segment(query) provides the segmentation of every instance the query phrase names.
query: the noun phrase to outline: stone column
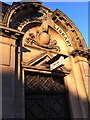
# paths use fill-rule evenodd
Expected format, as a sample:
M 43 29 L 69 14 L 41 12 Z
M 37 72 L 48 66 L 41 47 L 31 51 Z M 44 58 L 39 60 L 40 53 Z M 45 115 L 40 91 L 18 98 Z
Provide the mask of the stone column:
M 16 56 L 15 63 L 15 74 L 14 89 L 14 100 L 15 98 L 14 107 L 14 118 L 19 118 L 17 119 L 21 118 L 25 118 L 25 105 L 24 98 L 25 100 L 24 91 L 24 85 L 22 77 L 23 72 L 22 74 L 22 68 L 21 64 L 22 58 L 22 38 L 20 42 L 19 41 L 19 44 L 17 40 L 17 45 L 15 53 L 15 58 Z
M 0 48 L 2 48 L 2 54 L 1 52 L 2 58 L 2 60 L 0 64 L 1 70 L 0 72 L 2 73 L 2 90 L 0 92 L 2 91 L 2 117 L 5 118 L 14 118 L 14 93 L 13 95 L 14 91 L 14 81 L 15 65 L 15 46 L 16 48 L 15 43 L 15 39 L 13 39 L 6 37 L 1 37 L 0 35 Z
M 82 114 L 82 118 L 88 118 L 88 99 L 85 86 L 83 78 L 83 74 L 81 70 L 80 65 L 79 58 L 81 57 L 77 56 L 74 58 L 74 60 L 73 71 L 75 79 L 77 89 L 78 95 L 78 99 L 79 101 Z
M 88 73 L 89 67 L 88 61 L 85 55 L 85 52 L 82 52 L 78 50 L 77 51 L 73 51 L 75 52 L 70 55 L 72 55 L 71 58 L 72 69 L 69 75 L 68 76 L 67 75 L 65 79 L 68 87 L 69 93 L 70 103 L 72 115 L 73 118 L 80 118 L 85 119 L 87 118 L 88 120 L 88 111 L 89 113 L 88 108 L 89 102 L 88 87 L 89 82 L 88 81 L 90 77 Z M 83 53 L 83 55 L 81 54 L 80 53 Z M 79 55 L 78 53 L 79 52 Z
M 74 70 L 73 68 L 74 64 L 74 60 L 72 56 L 70 56 L 70 62 L 71 66 L 70 64 L 71 68 L 70 74 L 68 74 L 65 78 L 65 83 L 69 92 L 69 100 L 68 98 L 70 108 L 71 118 L 73 119 L 82 118 L 82 114 L 80 105 L 78 93 L 77 86 L 75 79 Z
M 1 105 L 2 110 L 0 109 L 0 113 L 2 113 L 2 118 L 7 119 L 7 118 L 11 119 L 13 118 L 17 118 L 16 114 L 19 114 L 19 118 L 22 118 L 23 114 L 22 111 L 23 111 L 21 106 L 24 106 L 24 103 L 21 102 L 22 97 L 23 91 L 22 93 L 22 88 L 21 84 L 18 83 L 18 77 L 17 79 L 18 74 L 16 73 L 16 69 L 18 69 L 18 65 L 16 61 L 17 57 L 15 57 L 19 54 L 16 53 L 17 46 L 16 41 L 19 43 L 20 38 L 22 38 L 23 34 L 22 32 L 19 32 L 10 28 L 5 27 L 1 26 L 3 27 L 0 26 L 0 30 L 2 30 L 1 34 L 0 35 L 0 48 L 2 48 L 1 54 L 2 56 L 2 62 L 0 59 L 0 74 L 2 74 L 2 79 L 0 79 L 1 85 L 2 83 L 2 88 L 0 88 L 1 89 L 0 92 L 2 92 L 2 100 L 0 96 L 0 102 L 2 102 L 2 107 Z M 20 97 L 19 103 L 17 102 Z M 19 87 L 20 89 L 18 89 Z M 21 91 L 19 90 L 21 89 Z M 16 84 L 17 83 L 19 84 Z M 22 94 L 19 94 L 20 93 Z

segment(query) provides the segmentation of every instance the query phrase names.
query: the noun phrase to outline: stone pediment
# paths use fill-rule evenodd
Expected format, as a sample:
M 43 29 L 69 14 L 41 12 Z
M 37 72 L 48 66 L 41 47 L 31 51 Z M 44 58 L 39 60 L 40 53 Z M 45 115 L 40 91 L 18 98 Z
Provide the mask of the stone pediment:
M 47 64 L 45 64 L 47 61 L 53 58 L 53 55 L 49 52 L 46 51 L 42 53 L 41 54 L 36 56 L 36 57 L 29 61 L 25 62 L 22 63 L 23 66 L 30 66 L 28 67 L 32 66 L 36 67 L 34 66 L 38 67 L 37 66 L 39 67 L 42 66 L 47 67 Z
M 52 55 L 50 52 L 47 52 L 47 51 L 44 52 L 39 55 L 38 55 L 34 58 L 32 60 L 29 60 L 25 62 L 22 62 L 22 66 L 23 68 L 28 68 L 28 69 L 35 69 L 35 70 L 44 70 L 44 71 L 51 71 L 51 72 L 54 72 L 50 70 L 50 64 L 47 64 L 49 61 L 52 61 L 53 58 L 56 57 Z M 56 69 L 55 72 L 62 72 L 62 73 L 65 73 L 68 74 L 71 71 L 64 66 L 61 66 Z M 57 56 L 57 55 L 56 56 Z

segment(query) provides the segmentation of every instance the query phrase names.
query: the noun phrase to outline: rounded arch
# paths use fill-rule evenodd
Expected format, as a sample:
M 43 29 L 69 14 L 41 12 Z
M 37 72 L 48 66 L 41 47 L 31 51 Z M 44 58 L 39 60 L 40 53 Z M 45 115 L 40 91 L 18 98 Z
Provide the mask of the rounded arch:
M 24 20 L 24 18 L 29 16 L 30 13 L 32 17 L 33 14 L 34 16 L 36 12 L 37 13 L 40 7 L 40 3 L 38 3 L 40 2 L 36 3 L 31 4 L 33 3 L 31 2 L 26 3 L 28 2 L 21 2 L 23 3 L 20 2 L 16 2 L 18 3 L 13 3 L 9 10 L 7 11 L 5 15 L 3 20 L 7 27 L 9 27 L 14 28 L 15 26 L 14 25 L 14 21 L 17 25 L 17 26 L 20 24 L 15 21 L 22 22 L 20 21 Z M 38 16 L 42 16 L 42 14 L 38 14 L 37 18 Z
M 41 21 L 31 21 L 33 22 L 29 21 L 27 22 L 26 22 L 22 24 L 20 24 L 22 25 L 18 27 L 18 30 L 24 32 L 24 33 L 30 29 L 34 27 L 39 26 L 41 25 Z
M 54 11 L 52 11 L 48 8 L 47 8 L 44 6 L 39 2 L 33 2 L 29 3 L 23 2 L 22 3 L 18 2 L 18 3 L 12 5 L 8 12 L 6 14 L 4 18 L 4 23 L 6 23 L 6 26 L 12 28 L 16 29 L 20 31 L 24 31 L 25 32 L 31 28 L 41 24 L 43 21 L 42 22 L 43 16 L 47 17 L 48 15 L 48 18 L 45 18 L 49 20 L 49 22 L 53 22 L 52 21 L 56 24 L 63 29 L 63 30 L 71 40 L 72 45 L 73 44 L 75 50 L 75 48 L 79 48 L 85 50 L 87 50 L 87 48 L 86 44 L 82 35 L 78 29 L 72 21 L 61 11 L 57 9 Z M 46 11 L 48 12 L 45 12 Z M 41 19 L 38 19 L 39 18 Z M 20 28 L 21 27 L 23 28 Z

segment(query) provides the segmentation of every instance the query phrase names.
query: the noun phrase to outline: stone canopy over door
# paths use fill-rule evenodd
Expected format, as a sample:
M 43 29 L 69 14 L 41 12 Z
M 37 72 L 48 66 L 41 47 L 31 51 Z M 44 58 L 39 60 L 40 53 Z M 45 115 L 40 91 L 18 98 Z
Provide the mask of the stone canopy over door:
M 14 29 L 24 36 L 19 39 L 15 41 L 17 46 L 15 50 L 15 58 L 16 56 L 15 63 L 15 84 L 14 89 L 20 92 L 15 92 L 14 97 L 15 98 L 14 105 L 14 118 L 31 118 L 31 120 L 35 119 L 57 120 L 61 118 L 87 118 L 87 114 L 88 108 L 87 108 L 89 100 L 87 86 L 89 77 L 88 73 L 83 71 L 88 69 L 89 63 L 88 65 L 88 60 L 90 55 L 84 40 L 81 34 L 72 21 L 63 13 L 57 9 L 54 12 L 44 6 L 39 2 L 34 2 L 30 3 L 24 2 L 16 2 L 18 3 L 13 3 L 8 12 L 4 15 L 3 20 L 4 26 Z M 53 70 L 50 69 L 50 64 L 58 60 L 63 55 L 64 64 L 57 67 Z M 18 32 L 16 35 L 18 36 Z M 70 110 L 70 115 L 69 113 Z

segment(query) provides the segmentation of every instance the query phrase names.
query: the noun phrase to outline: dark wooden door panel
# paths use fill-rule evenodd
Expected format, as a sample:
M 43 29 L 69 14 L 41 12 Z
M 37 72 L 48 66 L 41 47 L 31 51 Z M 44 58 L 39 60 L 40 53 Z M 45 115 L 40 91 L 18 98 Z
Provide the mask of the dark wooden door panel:
M 28 118 L 32 120 L 32 119 L 34 120 L 38 120 L 42 119 L 43 120 L 43 119 L 50 120 L 66 119 L 68 116 L 67 107 L 65 106 L 67 106 L 65 102 L 66 102 L 65 99 L 65 97 L 61 95 L 56 95 L 52 96 L 46 95 L 29 95 L 31 96 L 26 96 L 26 102 L 25 100 L 26 104 L 26 118 Z
M 62 120 L 68 118 L 69 118 L 67 106 L 67 100 L 66 98 L 67 94 L 65 94 L 65 89 L 63 79 L 56 76 L 49 75 L 43 74 L 33 73 L 27 72 L 25 75 L 25 113 L 26 119 L 33 120 Z
M 65 97 L 62 95 L 53 95 L 55 96 L 48 97 L 48 99 L 49 103 L 48 101 L 49 107 L 49 119 L 52 120 L 57 120 L 61 118 L 61 119 L 65 119 L 67 115 L 66 112 L 67 111 L 65 103 Z
M 61 92 L 61 94 L 67 91 L 65 91 L 64 81 L 63 83 L 63 78 L 57 77 L 59 76 L 54 76 L 45 74 L 31 73 L 32 74 L 28 73 L 30 74 L 26 74 L 25 81 L 25 88 L 26 90 L 25 91 L 27 95 L 28 93 L 31 94 L 60 94 Z
M 42 96 L 35 95 L 31 95 L 26 97 L 26 102 L 25 100 L 26 104 L 26 118 L 29 118 L 31 120 L 36 120 L 45 118 L 45 106 L 44 102 L 45 104 L 44 97 Z

